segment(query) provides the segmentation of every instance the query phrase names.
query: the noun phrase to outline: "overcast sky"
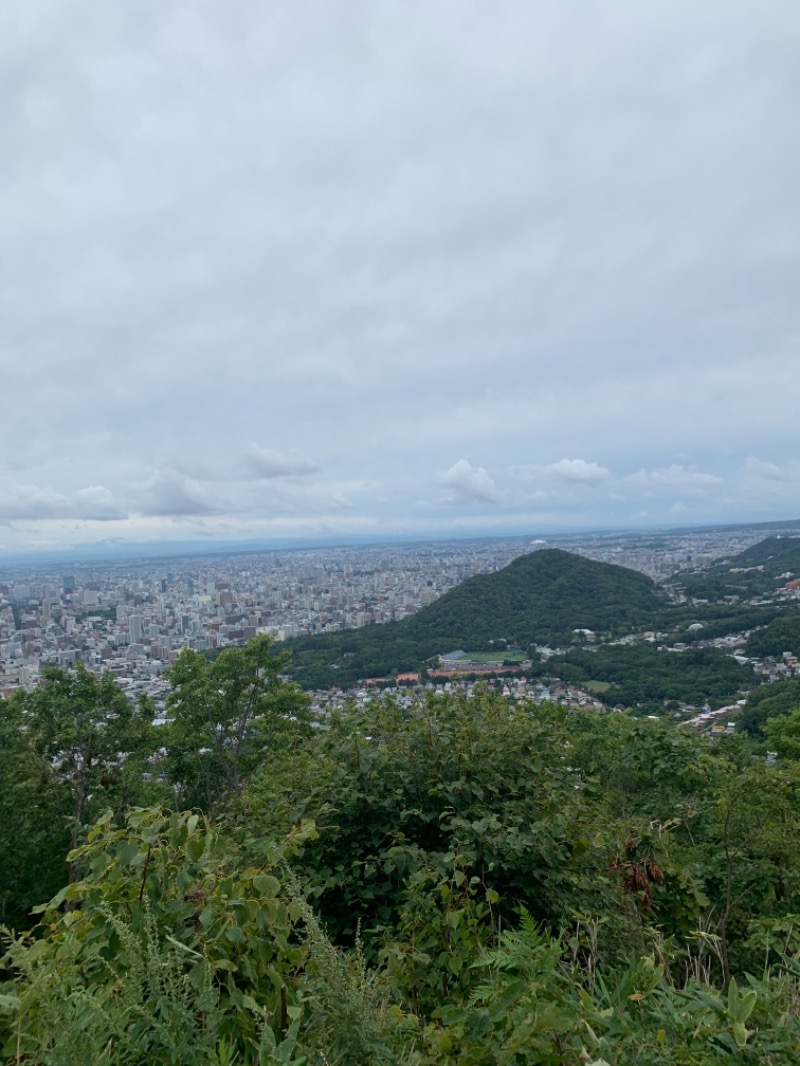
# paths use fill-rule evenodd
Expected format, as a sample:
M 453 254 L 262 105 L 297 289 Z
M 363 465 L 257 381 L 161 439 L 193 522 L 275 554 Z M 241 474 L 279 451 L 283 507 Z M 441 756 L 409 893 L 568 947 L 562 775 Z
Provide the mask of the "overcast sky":
M 582 527 L 682 525 L 800 517 L 800 4 L 795 0 L 673 0 L 669 3 L 560 0 L 291 0 L 2 0 L 0 21 L 0 551 L 97 541 L 514 532 Z

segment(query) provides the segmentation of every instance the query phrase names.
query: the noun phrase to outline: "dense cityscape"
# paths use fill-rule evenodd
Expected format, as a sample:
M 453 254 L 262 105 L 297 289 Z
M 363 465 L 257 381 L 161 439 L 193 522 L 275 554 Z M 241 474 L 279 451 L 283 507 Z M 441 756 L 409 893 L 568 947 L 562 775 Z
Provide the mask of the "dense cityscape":
M 281 641 L 296 636 L 358 628 L 408 617 L 472 575 L 497 571 L 519 555 L 544 546 L 558 546 L 599 561 L 616 563 L 642 572 L 659 581 L 679 571 L 706 565 L 716 558 L 742 550 L 765 536 L 768 530 L 744 527 L 686 532 L 600 534 L 539 539 L 521 538 L 271 551 L 116 562 L 30 565 L 0 570 L 0 691 L 7 697 L 17 688 L 35 689 L 44 664 L 68 668 L 79 662 L 95 673 L 110 671 L 131 696 L 146 693 L 158 699 L 167 691 L 163 676 L 185 646 L 201 651 L 241 644 L 264 632 Z

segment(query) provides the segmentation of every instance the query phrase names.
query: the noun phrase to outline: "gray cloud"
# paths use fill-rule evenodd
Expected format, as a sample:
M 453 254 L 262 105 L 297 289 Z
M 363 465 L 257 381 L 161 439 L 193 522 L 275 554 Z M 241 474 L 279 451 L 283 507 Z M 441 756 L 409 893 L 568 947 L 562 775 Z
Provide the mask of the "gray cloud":
M 664 490 L 691 491 L 705 491 L 724 484 L 723 479 L 715 475 L 686 468 L 678 464 L 672 464 L 669 468 L 649 471 L 642 469 L 627 478 L 627 482 L 631 485 Z
M 800 481 L 800 461 L 796 460 L 790 461 L 783 466 L 770 462 L 763 461 L 749 455 L 745 462 L 745 472 L 749 475 L 759 479 L 784 483 Z
M 69 508 L 69 503 L 65 497 L 49 488 L 42 489 L 37 486 L 4 480 L 0 485 L 0 520 L 52 518 L 65 515 Z
M 230 510 L 229 504 L 208 486 L 200 481 L 174 470 L 165 470 L 157 473 L 143 485 L 138 494 L 137 511 L 144 516 L 176 516 L 180 517 L 222 514 Z
M 0 521 L 33 520 L 65 518 L 104 521 L 127 518 L 127 512 L 117 504 L 112 493 L 102 485 L 89 486 L 81 489 L 69 496 L 56 492 L 51 488 L 19 483 L 5 478 L 0 480 Z
M 407 4 L 208 2 L 7 0 L 0 8 L 0 241 L 0 391 L 0 515 L 34 524 L 3 537 L 27 544 L 41 523 L 58 516 L 120 521 L 122 535 L 148 537 L 162 520 L 227 519 L 230 537 L 253 530 L 338 528 L 401 531 L 424 521 L 432 531 L 534 523 L 610 525 L 640 521 L 667 522 L 677 504 L 712 521 L 795 516 L 800 401 L 789 387 L 800 364 L 800 249 L 800 143 L 795 132 L 800 83 L 800 11 L 793 0 L 652 4 L 615 0 L 576 13 L 558 0 Z M 422 519 L 413 502 L 429 499 Z
M 246 471 L 251 476 L 257 478 L 273 478 L 285 476 L 306 476 L 320 472 L 320 468 L 309 460 L 301 457 L 290 457 L 273 450 L 263 448 L 252 442 L 246 451 L 245 460 Z
M 126 510 L 119 506 L 113 495 L 104 485 L 93 485 L 77 491 L 74 498 L 74 502 L 78 517 L 86 519 L 103 521 L 116 520 L 123 520 L 128 517 Z
M 565 458 L 547 466 L 546 472 L 569 483 L 591 485 L 597 485 L 608 481 L 611 476 L 609 471 L 595 462 L 591 462 L 581 459 L 569 459 Z

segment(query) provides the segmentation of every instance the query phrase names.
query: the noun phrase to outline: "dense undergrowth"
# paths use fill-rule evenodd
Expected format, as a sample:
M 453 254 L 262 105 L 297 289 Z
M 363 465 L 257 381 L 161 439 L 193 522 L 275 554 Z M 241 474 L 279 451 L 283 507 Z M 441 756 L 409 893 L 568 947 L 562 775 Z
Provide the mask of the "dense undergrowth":
M 61 842 L 59 891 L 28 916 L 8 897 L 14 928 L 3 932 L 0 1042 L 6 1062 L 21 1064 L 365 1064 L 658 1064 L 789 1063 L 800 1061 L 800 764 L 787 755 L 772 767 L 746 738 L 712 743 L 662 722 L 507 703 L 489 693 L 432 698 L 405 712 L 389 702 L 351 708 L 315 728 L 300 711 L 297 693 L 251 659 L 185 660 L 176 676 L 173 724 L 121 795 L 98 784 L 84 796 L 85 823 L 67 819 L 78 774 L 34 758 L 43 695 L 13 708 L 40 797 L 53 823 L 53 840 L 29 811 L 49 856 Z M 201 722 L 242 741 L 212 745 Z M 28 906 L 32 884 L 20 879 Z

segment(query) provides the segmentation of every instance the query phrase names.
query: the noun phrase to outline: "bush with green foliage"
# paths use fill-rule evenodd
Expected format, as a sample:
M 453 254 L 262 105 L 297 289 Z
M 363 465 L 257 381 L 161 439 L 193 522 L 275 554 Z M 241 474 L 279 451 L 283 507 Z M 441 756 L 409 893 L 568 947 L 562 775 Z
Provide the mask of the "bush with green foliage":
M 390 1027 L 381 991 L 359 960 L 346 957 L 331 944 L 307 903 L 278 880 L 276 864 L 314 832 L 310 825 L 298 829 L 279 847 L 267 847 L 262 867 L 246 866 L 227 838 L 195 814 L 164 814 L 154 809 L 130 812 L 123 829 L 112 827 L 110 813 L 96 825 L 75 859 L 86 864 L 86 877 L 62 890 L 41 912 L 39 935 L 12 937 L 2 963 L 14 976 L 0 994 L 0 1041 L 9 1062 L 52 1064 L 135 1063 L 154 1064 L 319 1062 L 369 1064 L 386 1061 L 384 1030 Z M 298 1033 L 303 1023 L 305 1056 L 298 1053 Z
M 214 806 L 239 797 L 248 778 L 263 762 L 267 755 L 307 734 L 310 728 L 309 703 L 307 696 L 281 676 L 290 658 L 286 650 L 276 652 L 271 637 L 262 634 L 242 648 L 225 648 L 213 661 L 190 649 L 184 649 L 168 674 L 171 687 L 166 706 L 171 720 L 165 731 L 166 769 L 181 806 L 212 810 Z
M 507 701 L 478 687 L 472 699 L 459 690 L 402 708 L 390 701 L 348 707 L 314 730 L 293 710 L 278 675 L 261 677 L 253 660 L 236 658 L 219 673 L 185 659 L 177 699 L 203 712 L 186 718 L 177 753 L 187 760 L 191 722 L 232 730 L 195 779 L 205 812 L 116 806 L 80 832 L 78 847 L 67 853 L 74 783 L 36 751 L 23 696 L 2 708 L 2 734 L 19 758 L 7 761 L 3 795 L 56 797 L 62 835 L 46 838 L 64 873 L 56 896 L 37 910 L 34 929 L 3 932 L 0 1039 L 6 1062 L 47 1066 L 196 1063 L 316 1066 L 575 1065 L 648 1066 L 800 1062 L 800 750 L 796 714 L 772 719 L 768 730 L 783 754 L 773 768 L 745 735 L 714 742 L 666 722 Z M 30 905 L 35 855 L 23 845 L 4 904 L 17 919 Z M 162 783 L 141 770 L 137 787 L 180 797 L 187 780 L 167 730 Z M 76 702 L 72 723 L 65 701 L 56 719 L 64 739 L 84 720 L 84 703 Z M 244 723 L 235 787 L 229 789 L 237 723 Z M 150 733 L 129 763 L 148 767 Z M 39 836 L 39 814 L 13 823 Z M 88 793 L 86 811 L 97 812 L 102 791 Z

